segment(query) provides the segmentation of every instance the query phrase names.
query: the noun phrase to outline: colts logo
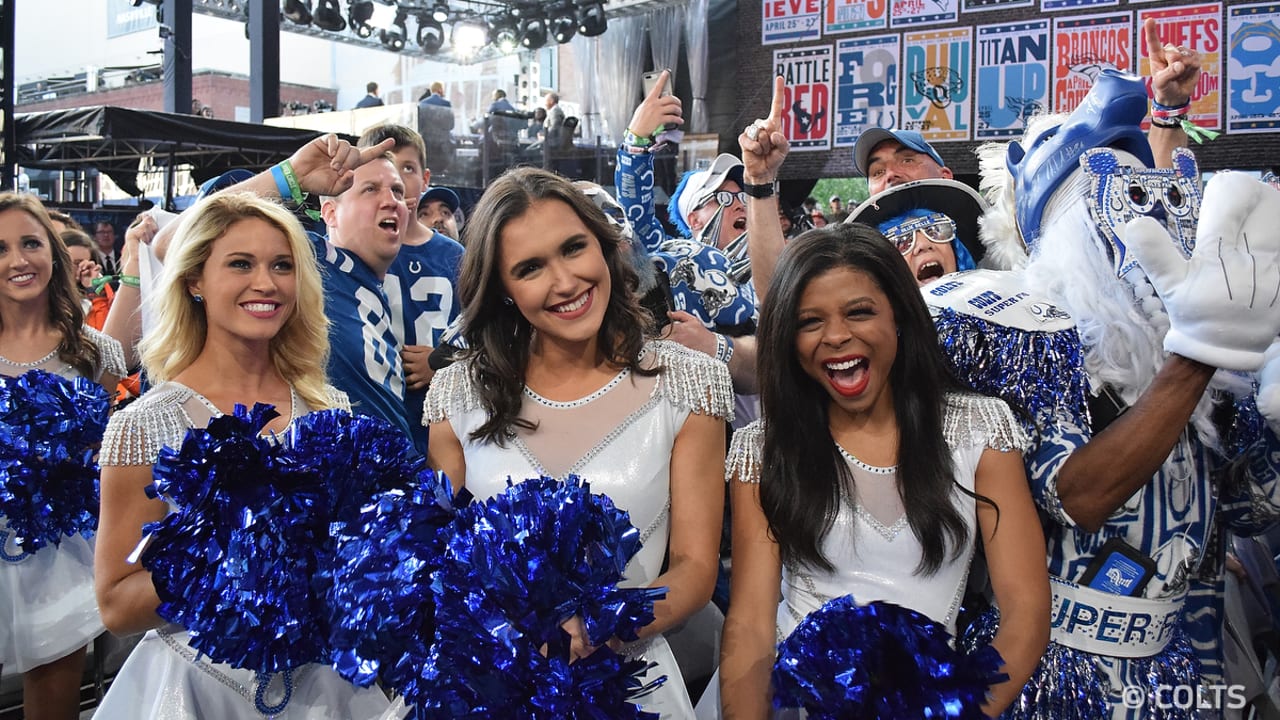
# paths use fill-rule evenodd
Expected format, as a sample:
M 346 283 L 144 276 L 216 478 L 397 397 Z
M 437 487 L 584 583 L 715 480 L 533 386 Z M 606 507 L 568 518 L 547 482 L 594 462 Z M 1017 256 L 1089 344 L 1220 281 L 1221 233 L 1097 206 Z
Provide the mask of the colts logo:
M 1141 216 L 1153 217 L 1165 225 L 1175 245 L 1185 257 L 1189 257 L 1195 245 L 1195 234 L 1202 192 L 1198 167 L 1193 154 L 1185 148 L 1177 148 L 1173 155 L 1174 169 L 1152 169 L 1125 164 L 1110 148 L 1095 148 L 1084 152 L 1079 161 L 1090 183 L 1088 201 L 1090 213 L 1099 231 L 1107 242 L 1117 275 L 1124 276 L 1138 264 L 1130 257 L 1118 231 L 1131 220 Z

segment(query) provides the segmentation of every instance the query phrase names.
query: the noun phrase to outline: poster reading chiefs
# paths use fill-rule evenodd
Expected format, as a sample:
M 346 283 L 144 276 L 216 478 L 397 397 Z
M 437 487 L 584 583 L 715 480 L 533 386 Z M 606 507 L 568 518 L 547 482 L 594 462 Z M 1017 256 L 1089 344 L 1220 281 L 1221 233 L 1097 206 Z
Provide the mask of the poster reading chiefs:
M 829 35 L 831 34 L 873 29 L 883 29 L 887 27 L 888 11 L 888 0 L 826 0 L 824 32 Z
M 972 28 L 963 28 L 904 33 L 903 112 L 902 129 L 920 131 L 927 141 L 969 140 L 971 135 L 970 125 L 972 98 L 970 83 L 972 60 Z
M 958 0 L 892 0 L 890 16 L 891 27 L 913 27 L 927 25 L 954 23 L 958 17 Z
M 899 35 L 893 35 L 840 40 L 836 45 L 836 118 L 834 128 L 834 147 L 853 146 L 861 133 L 871 127 L 896 128 L 898 119 L 899 73 Z
M 821 38 L 822 28 L 822 0 L 762 0 L 762 44 L 766 45 L 796 42 Z
M 1280 74 L 1274 70 L 1280 66 L 1280 2 L 1253 5 L 1231 6 L 1227 8 L 1227 26 L 1228 78 L 1226 128 L 1228 133 L 1272 132 L 1280 128 Z
M 1221 112 L 1221 83 L 1223 67 L 1222 36 L 1222 4 L 1215 3 L 1189 6 L 1139 10 L 1135 26 L 1141 30 L 1146 18 L 1155 18 L 1162 44 L 1186 47 L 1201 54 L 1201 74 L 1198 84 L 1192 92 L 1189 119 L 1197 125 L 1206 128 L 1219 128 Z M 1138 51 L 1138 74 L 1145 78 L 1149 95 L 1151 94 L 1150 63 L 1145 31 L 1137 33 Z M 1143 121 L 1144 129 L 1149 127 L 1149 118 Z
M 1036 20 L 1027 22 L 979 26 L 976 30 L 975 114 L 975 140 L 1020 137 L 1028 118 L 1047 109 L 1049 86 L 1049 20 Z
M 1132 73 L 1133 37 L 1134 33 L 1131 12 L 1054 19 L 1054 30 L 1052 108 L 1054 112 L 1071 112 L 1078 106 L 1104 68 L 1113 68 Z
M 833 63 L 833 49 L 830 45 L 800 49 L 774 51 L 774 63 L 775 75 L 783 76 L 785 84 L 783 131 L 789 142 L 792 151 L 830 150 L 831 130 Z

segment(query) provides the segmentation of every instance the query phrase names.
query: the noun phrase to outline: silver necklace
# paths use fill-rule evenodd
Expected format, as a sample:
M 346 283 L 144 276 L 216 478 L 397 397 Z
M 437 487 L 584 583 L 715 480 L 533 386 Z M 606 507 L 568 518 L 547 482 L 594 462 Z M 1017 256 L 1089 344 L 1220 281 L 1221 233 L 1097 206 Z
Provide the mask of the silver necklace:
M 2 356 L 0 356 L 0 361 L 10 366 L 20 368 L 33 368 L 44 364 L 50 361 L 56 357 L 58 353 L 59 347 L 55 347 L 49 354 L 37 360 L 29 362 L 16 362 Z

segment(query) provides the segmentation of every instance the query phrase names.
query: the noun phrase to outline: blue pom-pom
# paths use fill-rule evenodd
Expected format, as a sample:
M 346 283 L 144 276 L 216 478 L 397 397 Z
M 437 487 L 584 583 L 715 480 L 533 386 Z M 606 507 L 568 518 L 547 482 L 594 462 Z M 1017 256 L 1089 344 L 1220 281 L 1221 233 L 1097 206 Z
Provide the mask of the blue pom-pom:
M 192 647 L 213 659 L 260 673 L 273 673 L 329 658 L 329 623 L 331 616 L 326 604 L 335 549 L 330 523 L 339 518 L 358 516 L 360 507 L 374 494 L 411 485 L 421 468 L 421 461 L 401 462 L 396 458 L 414 455 L 407 437 L 383 421 L 338 410 L 319 411 L 298 419 L 280 436 L 263 437 L 259 433 L 277 413 L 269 406 L 259 404 L 249 411 L 238 405 L 233 414 L 214 418 L 206 429 L 191 429 L 178 449 L 164 448 L 154 466 L 150 496 L 166 498 L 180 509 L 143 530 L 152 536 L 140 559 L 151 575 L 161 601 L 159 615 L 188 629 Z
M 41 370 L 32 370 L 16 378 L 0 377 L 0 510 L 27 553 L 48 545 L 58 546 L 63 536 L 92 535 L 96 527 L 99 502 L 97 452 L 105 430 L 111 397 L 99 384 L 79 377 L 69 380 Z
M 968 656 L 952 648 L 946 628 L 917 612 L 883 601 L 859 606 L 850 595 L 832 600 L 806 617 L 781 645 L 773 670 L 774 706 L 782 708 L 804 708 L 814 720 L 853 718 L 896 720 L 903 718 L 947 718 L 983 720 L 982 706 L 989 686 L 1009 678 L 998 670 L 1003 660 L 990 645 Z
M 569 663 L 569 636 L 560 626 L 575 614 L 583 618 L 591 643 L 600 645 L 611 637 L 634 639 L 638 630 L 653 620 L 653 601 L 666 595 L 665 589 L 617 588 L 627 563 L 640 547 L 639 535 L 626 514 L 604 496 L 591 494 L 587 484 L 572 476 L 564 483 L 547 477 L 510 485 L 502 494 L 464 509 L 448 542 L 433 587 L 436 603 L 436 642 L 415 686 L 400 689 L 421 717 L 647 718 L 634 701 L 654 686 L 642 687 L 639 678 L 649 664 L 617 655 L 605 646 L 578 662 Z

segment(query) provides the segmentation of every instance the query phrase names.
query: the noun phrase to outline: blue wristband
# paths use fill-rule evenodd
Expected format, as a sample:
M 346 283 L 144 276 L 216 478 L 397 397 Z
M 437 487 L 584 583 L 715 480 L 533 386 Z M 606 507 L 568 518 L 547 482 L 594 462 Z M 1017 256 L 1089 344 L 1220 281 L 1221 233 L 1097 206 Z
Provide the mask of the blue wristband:
M 278 164 L 271 167 L 271 172 L 279 193 L 282 199 L 287 202 L 293 200 L 293 196 L 287 179 L 281 166 Z

